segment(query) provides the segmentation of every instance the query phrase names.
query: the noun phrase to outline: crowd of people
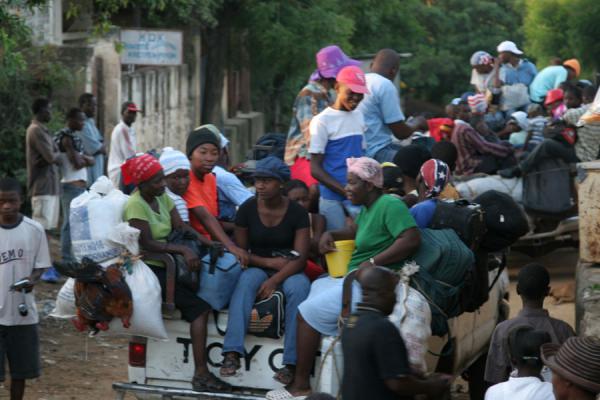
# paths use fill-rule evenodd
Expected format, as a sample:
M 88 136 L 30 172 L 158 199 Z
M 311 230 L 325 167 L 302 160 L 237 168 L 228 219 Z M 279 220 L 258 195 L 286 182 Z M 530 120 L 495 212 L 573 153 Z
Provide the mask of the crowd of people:
M 539 72 L 512 41 L 499 43 L 497 58 L 482 50 L 472 55 L 472 90 L 454 99 L 445 109 L 446 115 L 405 117 L 394 80 L 399 68 L 399 54 L 387 48 L 377 53 L 367 74 L 337 46 L 327 46 L 316 53 L 317 68 L 296 97 L 283 160 L 271 155 L 257 161 L 251 191 L 228 168 L 228 140 L 215 125 L 203 125 L 190 132 L 183 151 L 169 147 L 143 155 L 138 148 L 134 126 L 139 107 L 128 100 L 121 107 L 122 121 L 113 129 L 109 147 L 95 124 L 96 98 L 87 92 L 79 97 L 79 106 L 66 112 L 66 127 L 54 135 L 46 128 L 52 114 L 50 101 L 38 98 L 32 106 L 33 120 L 26 133 L 28 192 L 32 208 L 32 219 L 18 213 L 24 197 L 17 182 L 11 178 L 0 179 L 0 230 L 2 263 L 13 263 L 13 269 L 3 268 L 1 322 L 3 354 L 8 355 L 15 398 L 22 398 L 24 380 L 38 376 L 37 319 L 32 293 L 27 294 L 30 313 L 27 318 L 18 317 L 15 294 L 7 287 L 21 278 L 31 278 L 19 289 L 30 290 L 44 267 L 43 281 L 56 282 L 60 276 L 50 266 L 45 232 L 57 228 L 62 207 L 61 254 L 64 262 L 73 261 L 69 220 L 69 203 L 106 172 L 113 185 L 130 195 L 122 218 L 140 231 L 139 245 L 144 252 L 182 255 L 189 270 L 200 269 L 200 255 L 184 245 L 168 240 L 172 232 L 182 230 L 194 236 L 203 248 L 226 250 L 236 257 L 243 270 L 231 295 L 220 377 L 239 375 L 253 302 L 270 298 L 277 289 L 286 296 L 283 366 L 272 378 L 285 386 L 266 394 L 267 399 L 319 398 L 311 391 L 310 376 L 322 335 L 341 336 L 344 353 L 343 399 L 406 398 L 421 394 L 440 399 L 448 389 L 450 378 L 443 375 L 420 376 L 411 370 L 402 336 L 387 318 L 395 302 L 396 272 L 422 243 L 420 229 L 429 228 L 439 199 L 458 199 L 454 178 L 478 173 L 497 174 L 508 177 L 524 175 L 543 159 L 560 157 L 567 163 L 597 159 L 600 148 L 600 131 L 589 108 L 596 94 L 592 83 L 577 80 L 582 69 L 576 59 L 555 63 Z M 518 316 L 497 326 L 491 342 L 485 378 L 492 385 L 485 399 L 514 397 L 532 399 L 593 399 L 600 390 L 600 340 L 575 336 L 568 324 L 551 318 L 543 308 L 543 299 L 548 295 L 549 277 L 543 266 L 530 265 L 520 270 L 517 289 L 524 305 Z M 206 332 L 211 305 L 198 294 L 177 281 L 174 301 L 184 320 L 189 322 L 195 368 L 192 386 L 197 391 L 228 391 L 231 386 L 207 369 Z M 335 250 L 335 241 L 354 240 L 355 246 L 347 271 L 359 271 L 352 287 L 352 315 L 342 332 L 339 327 L 344 280 L 329 276 L 320 256 Z M 162 261 L 145 259 L 160 282 L 164 295 L 167 277 Z M 35 342 L 27 356 L 11 354 L 24 341 Z M 558 136 L 547 137 L 548 127 L 561 126 Z M 553 391 L 543 370 L 545 364 L 551 372 Z

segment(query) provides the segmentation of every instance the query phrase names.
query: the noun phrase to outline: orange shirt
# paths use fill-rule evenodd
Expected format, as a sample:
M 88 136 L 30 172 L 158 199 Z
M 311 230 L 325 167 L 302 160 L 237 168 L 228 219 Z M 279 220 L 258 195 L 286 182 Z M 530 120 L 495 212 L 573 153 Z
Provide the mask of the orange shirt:
M 188 209 L 190 209 L 190 223 L 193 228 L 201 234 L 210 239 L 210 236 L 202 224 L 191 211 L 194 208 L 201 206 L 205 208 L 209 213 L 216 217 L 219 217 L 216 176 L 212 173 L 204 175 L 203 180 L 200 180 L 190 169 L 190 183 L 188 188 L 183 197 L 186 202 Z

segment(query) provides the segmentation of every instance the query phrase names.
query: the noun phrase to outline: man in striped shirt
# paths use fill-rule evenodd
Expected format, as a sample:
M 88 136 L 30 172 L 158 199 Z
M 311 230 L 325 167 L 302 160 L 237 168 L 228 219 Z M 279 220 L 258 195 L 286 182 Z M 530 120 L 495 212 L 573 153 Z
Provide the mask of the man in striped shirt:
M 471 116 L 470 107 L 466 101 L 461 101 L 457 108 L 457 117 L 451 139 L 452 143 L 456 146 L 458 154 L 455 171 L 457 175 L 469 175 L 479 172 L 493 174 L 499 169 L 514 162 L 512 146 L 507 142 L 492 143 L 484 139 L 469 123 Z

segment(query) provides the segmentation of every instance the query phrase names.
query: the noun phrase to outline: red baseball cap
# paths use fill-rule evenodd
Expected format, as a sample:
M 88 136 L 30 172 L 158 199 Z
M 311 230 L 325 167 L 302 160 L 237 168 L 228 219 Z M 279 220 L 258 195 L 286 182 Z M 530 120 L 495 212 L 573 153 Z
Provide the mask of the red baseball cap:
M 140 109 L 139 109 L 135 103 L 131 103 L 127 106 L 127 110 L 130 111 L 135 112 L 139 112 L 142 110 Z
M 546 97 L 544 103 L 546 106 L 557 101 L 563 100 L 563 98 L 564 94 L 562 89 L 552 89 L 547 92 Z
M 364 72 L 358 67 L 353 65 L 351 66 L 347 66 L 341 69 L 338 74 L 336 78 L 338 83 L 342 83 L 348 86 L 354 93 L 369 94 L 369 91 L 366 85 L 366 80 Z
M 138 108 L 136 104 L 130 101 L 127 101 L 123 103 L 121 107 L 121 114 L 125 112 L 126 111 L 137 112 L 141 112 L 142 110 Z

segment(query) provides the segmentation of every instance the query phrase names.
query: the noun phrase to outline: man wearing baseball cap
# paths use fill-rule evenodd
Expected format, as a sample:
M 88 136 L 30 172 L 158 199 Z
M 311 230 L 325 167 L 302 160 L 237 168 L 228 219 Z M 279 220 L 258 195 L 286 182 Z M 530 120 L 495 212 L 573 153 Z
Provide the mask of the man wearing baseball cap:
M 319 197 L 317 180 L 313 178 L 310 172 L 310 155 L 308 151 L 310 139 L 309 124 L 313 117 L 328 107 L 333 101 L 335 97 L 332 92 L 337 74 L 343 67 L 352 65 L 359 66 L 361 62 L 349 58 L 337 45 L 331 45 L 321 49 L 316 55 L 317 68 L 312 74 L 308 83 L 298 94 L 293 105 L 293 113 L 287 138 L 284 161 L 290 166 L 292 179 L 298 179 L 304 182 L 309 188 L 311 201 L 316 201 Z
M 391 142 L 393 136 L 401 140 L 407 138 L 416 130 L 420 123 L 425 123 L 424 119 L 420 118 L 410 123 L 405 122 L 405 117 L 401 109 L 399 92 L 392 82 L 398 72 L 400 57 L 397 52 L 391 49 L 382 49 L 376 55 L 370 67 L 371 72 L 366 75 L 366 84 L 369 91 L 358 109 L 363 113 L 367 129 L 365 133 L 367 144 L 366 155 L 380 162 L 391 162 L 400 146 Z
M 562 65 L 552 65 L 545 68 L 538 73 L 530 85 L 530 93 L 531 101 L 539 104 L 543 103 L 548 91 L 559 88 L 560 84 L 566 81 L 573 81 L 577 79 L 581 70 L 580 62 L 576 59 L 569 59 L 562 63 Z
M 521 85 L 523 94 L 515 88 L 512 90 L 503 90 L 503 104 L 509 104 L 512 106 L 503 107 L 503 111 L 506 111 L 507 115 L 525 106 L 529 103 L 527 89 L 538 72 L 535 65 L 526 59 L 522 58 L 523 52 L 511 41 L 503 41 L 497 47 L 498 57 L 495 62 L 494 88 L 499 89 L 505 86 Z M 511 96 L 515 98 L 507 98 Z M 508 108 L 516 108 L 513 110 Z
M 550 343 L 542 345 L 541 350 L 542 362 L 552 370 L 552 380 L 553 390 L 556 400 L 595 400 L 600 392 L 600 337 L 572 337 L 561 345 Z
M 133 156 L 137 153 L 137 144 L 136 137 L 133 125 L 140 110 L 135 103 L 126 100 L 121 107 L 121 114 L 122 118 L 119 124 L 116 125 L 111 134 L 110 150 L 108 160 L 108 175 L 116 189 L 122 187 L 121 182 L 121 165 L 129 158 Z
M 310 141 L 309 152 L 311 156 L 310 163 L 312 176 L 319 182 L 320 197 L 319 202 L 319 212 L 327 219 L 327 230 L 343 229 L 347 213 L 353 216 L 358 212 L 357 207 L 351 205 L 345 194 L 346 177 L 347 173 L 346 159 L 350 157 L 360 157 L 364 154 L 365 142 L 364 134 L 366 127 L 362 113 L 356 109 L 363 97 L 368 92 L 363 71 L 358 66 L 347 66 L 339 71 L 335 85 L 337 96 L 335 103 L 313 118 L 310 124 Z

